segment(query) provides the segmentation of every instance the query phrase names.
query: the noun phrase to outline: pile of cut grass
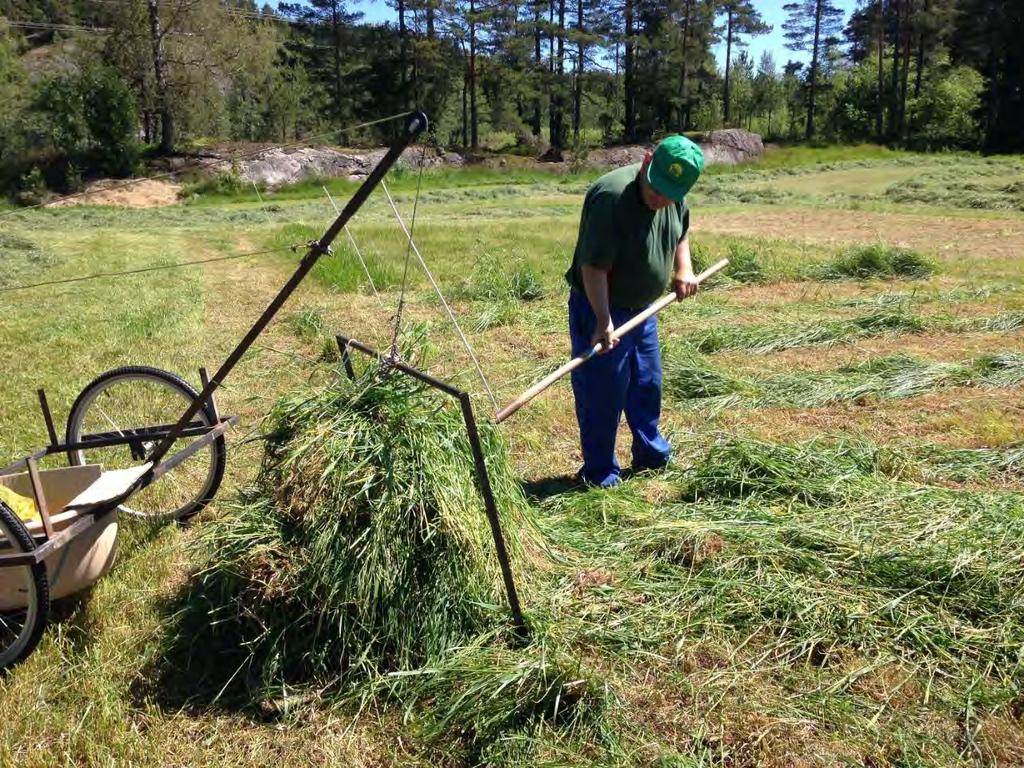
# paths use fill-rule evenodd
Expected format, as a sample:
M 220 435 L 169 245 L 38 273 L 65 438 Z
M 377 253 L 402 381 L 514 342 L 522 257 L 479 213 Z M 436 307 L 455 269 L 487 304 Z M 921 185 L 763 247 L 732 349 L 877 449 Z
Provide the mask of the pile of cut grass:
M 353 383 L 343 379 L 281 399 L 267 419 L 264 440 L 265 455 L 257 478 L 223 518 L 205 528 L 200 539 L 209 558 L 192 599 L 192 610 L 207 614 L 215 633 L 245 649 L 239 667 L 266 692 L 291 684 L 334 686 L 436 662 L 454 647 L 506 621 L 507 606 L 487 519 L 476 485 L 472 455 L 460 411 L 436 392 L 399 374 L 380 378 L 373 370 Z M 497 430 L 480 428 L 493 488 L 513 562 L 522 563 L 524 542 L 530 538 L 525 500 L 508 464 Z
M 818 279 L 829 280 L 856 279 L 891 279 L 898 278 L 921 279 L 931 276 L 935 271 L 935 264 L 914 250 L 877 243 L 876 244 L 852 246 L 843 250 L 833 259 L 821 267 Z

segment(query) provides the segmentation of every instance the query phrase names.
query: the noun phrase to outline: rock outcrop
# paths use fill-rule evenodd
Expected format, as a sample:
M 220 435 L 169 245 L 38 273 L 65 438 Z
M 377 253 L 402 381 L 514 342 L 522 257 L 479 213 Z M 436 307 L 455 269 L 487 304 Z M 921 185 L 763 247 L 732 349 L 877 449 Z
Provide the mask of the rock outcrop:
M 706 165 L 719 164 L 725 164 L 732 165 L 759 159 L 764 152 L 764 147 L 761 136 L 742 129 L 722 129 L 708 132 L 703 135 L 700 142 L 704 155 Z
M 699 142 L 704 154 L 706 165 L 721 164 L 734 164 L 756 160 L 765 152 L 761 136 L 742 129 L 723 129 L 704 133 Z M 592 150 L 587 157 L 586 164 L 596 168 L 613 168 L 641 162 L 646 152 L 654 147 L 654 143 L 642 145 L 624 145 Z
M 326 147 L 296 147 L 283 149 L 271 148 L 254 158 L 239 161 L 237 166 L 240 177 L 247 182 L 254 182 L 269 189 L 273 189 L 314 177 L 332 178 L 344 177 L 356 180 L 363 179 L 387 152 L 383 149 L 361 152 L 346 152 Z M 428 149 L 426 153 L 419 147 L 409 147 L 397 161 L 397 167 L 412 168 L 445 166 L 460 167 L 465 163 L 461 155 Z M 228 170 L 230 166 L 226 162 L 222 170 Z

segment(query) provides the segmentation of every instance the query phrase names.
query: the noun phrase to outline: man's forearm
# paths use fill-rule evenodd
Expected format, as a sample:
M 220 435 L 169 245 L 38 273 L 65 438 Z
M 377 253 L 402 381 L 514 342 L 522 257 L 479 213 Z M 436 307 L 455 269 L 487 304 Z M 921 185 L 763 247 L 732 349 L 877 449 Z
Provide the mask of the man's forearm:
M 584 264 L 581 268 L 581 274 L 584 290 L 599 325 L 606 324 L 610 318 L 609 292 L 608 277 L 610 271 Z
M 688 237 L 684 237 L 677 245 L 675 253 L 675 277 L 680 278 L 693 275 L 693 270 Z

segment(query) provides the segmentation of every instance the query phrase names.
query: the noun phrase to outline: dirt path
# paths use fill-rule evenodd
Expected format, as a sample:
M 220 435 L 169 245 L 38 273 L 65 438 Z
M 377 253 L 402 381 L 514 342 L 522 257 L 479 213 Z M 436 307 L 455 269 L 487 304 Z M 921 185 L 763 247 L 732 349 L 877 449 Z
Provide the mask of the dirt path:
M 712 209 L 704 210 L 694 220 L 694 230 L 717 233 L 778 238 L 825 245 L 882 241 L 889 244 L 909 247 L 932 254 L 949 255 L 964 251 L 976 256 L 1005 257 L 1024 255 L 1024 219 L 973 219 L 932 215 L 804 208 L 796 209 L 781 208 L 768 210 L 760 209 L 748 212 L 716 212 Z

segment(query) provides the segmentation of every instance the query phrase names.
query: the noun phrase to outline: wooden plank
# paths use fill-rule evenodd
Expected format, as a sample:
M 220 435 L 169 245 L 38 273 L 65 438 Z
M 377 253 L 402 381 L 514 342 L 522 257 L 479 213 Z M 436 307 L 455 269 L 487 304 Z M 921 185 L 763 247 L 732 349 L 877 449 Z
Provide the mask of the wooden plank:
M 32 493 L 41 519 L 45 534 L 47 539 L 53 539 L 54 532 L 44 492 L 40 481 L 38 467 L 35 459 L 31 458 L 26 461 L 29 475 Z

